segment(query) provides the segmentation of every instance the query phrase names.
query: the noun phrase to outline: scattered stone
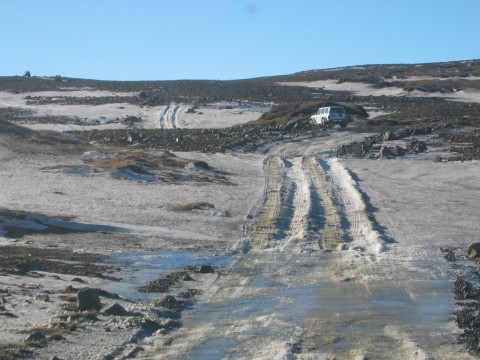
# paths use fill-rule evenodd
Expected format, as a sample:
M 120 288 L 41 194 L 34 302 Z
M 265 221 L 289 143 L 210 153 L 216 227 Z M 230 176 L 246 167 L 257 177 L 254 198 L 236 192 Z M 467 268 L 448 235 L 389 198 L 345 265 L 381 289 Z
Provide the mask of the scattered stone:
M 477 307 L 474 305 L 468 305 L 455 312 L 456 320 L 457 324 L 460 329 L 464 329 L 464 331 L 459 337 L 459 342 L 464 344 L 469 352 L 476 355 L 480 355 L 480 318 Z
M 103 309 L 101 312 L 106 315 L 115 316 L 126 316 L 128 315 L 128 311 L 120 305 L 117 303 L 115 303 Z
M 405 149 L 399 146 L 396 146 L 391 150 L 394 155 L 399 156 L 404 156 L 406 152 Z
M 444 259 L 447 261 L 452 262 L 457 260 L 455 255 L 453 251 L 449 251 L 444 253 Z
M 175 283 L 183 278 L 185 271 L 179 271 L 177 272 L 172 272 L 167 274 L 160 278 L 148 283 L 147 285 L 143 286 L 137 288 L 139 292 L 148 293 L 159 293 L 168 291 Z
M 427 151 L 427 146 L 424 142 L 418 141 L 414 141 L 408 145 L 407 148 L 415 153 L 418 153 Z
M 48 302 L 49 300 L 49 296 L 46 294 L 40 294 L 36 296 L 35 299 L 41 301 Z
M 383 158 L 386 158 L 393 155 L 393 154 L 390 148 L 386 146 L 382 146 L 379 153 L 379 156 Z
M 74 293 L 78 292 L 79 289 L 77 288 L 72 287 L 74 286 L 68 285 L 65 290 L 64 292 L 67 293 Z
M 82 279 L 77 277 L 74 278 L 70 280 L 73 281 L 81 283 L 85 283 L 87 282 Z
M 458 300 L 474 299 L 480 296 L 480 293 L 479 289 L 474 288 L 472 284 L 464 279 L 458 278 L 454 283 L 454 290 L 455 298 Z
M 200 295 L 202 292 L 202 290 L 198 289 L 188 289 L 185 291 L 183 291 L 178 294 L 178 297 L 181 298 L 186 299 L 190 299 L 195 296 Z
M 77 307 L 78 311 L 99 310 L 102 308 L 100 300 L 98 293 L 96 289 L 88 288 L 83 288 L 78 291 L 77 296 Z
M 193 281 L 193 280 L 190 275 L 189 273 L 185 272 L 182 279 L 184 281 Z

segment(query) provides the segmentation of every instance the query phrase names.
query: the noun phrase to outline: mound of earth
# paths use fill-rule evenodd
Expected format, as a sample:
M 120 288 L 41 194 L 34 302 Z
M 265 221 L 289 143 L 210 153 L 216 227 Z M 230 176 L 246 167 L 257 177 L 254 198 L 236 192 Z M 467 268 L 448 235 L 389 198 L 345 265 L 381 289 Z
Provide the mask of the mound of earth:
M 251 124 L 271 125 L 281 127 L 296 123 L 303 124 L 307 123 L 310 117 L 315 114 L 319 108 L 329 106 L 343 106 L 349 116 L 357 116 L 363 118 L 368 118 L 368 114 L 363 106 L 349 103 L 328 101 L 324 102 L 284 104 L 273 106 L 271 110 L 262 114 L 260 118 Z

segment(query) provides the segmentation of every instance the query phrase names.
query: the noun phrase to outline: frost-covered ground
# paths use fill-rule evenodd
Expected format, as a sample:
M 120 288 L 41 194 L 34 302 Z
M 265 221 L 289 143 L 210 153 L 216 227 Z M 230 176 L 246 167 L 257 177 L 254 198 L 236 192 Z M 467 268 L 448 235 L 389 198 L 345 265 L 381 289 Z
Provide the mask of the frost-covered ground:
M 36 130 L 50 130 L 61 131 L 124 128 L 128 127 L 121 121 L 129 116 L 135 116 L 143 120 L 135 126 L 143 128 L 224 128 L 258 119 L 262 113 L 269 110 L 272 104 L 244 102 L 224 102 L 208 104 L 194 108 L 192 104 L 176 103 L 160 106 L 143 106 L 127 103 L 118 102 L 106 104 L 94 105 L 61 104 L 57 103 L 39 104 L 27 104 L 30 98 L 43 97 L 55 100 L 65 97 L 70 97 L 83 99 L 90 97 L 96 98 L 105 97 L 109 98 L 135 96 L 139 94 L 126 92 L 111 92 L 96 90 L 65 91 L 44 91 L 16 94 L 8 92 L 0 92 L 0 108 L 17 108 L 30 111 L 29 118 L 21 124 Z M 53 126 L 51 122 L 45 119 L 41 122 L 35 121 L 35 117 L 47 118 L 64 117 L 64 123 L 58 123 Z
M 381 160 L 331 158 L 337 146 L 361 140 L 371 134 L 355 131 L 323 131 L 304 137 L 290 137 L 263 145 L 252 153 L 231 152 L 214 154 L 178 152 L 170 153 L 155 149 L 115 148 L 92 144 L 86 153 L 67 152 L 35 143 L 22 143 L 5 130 L 0 135 L 0 230 L 1 260 L 21 253 L 17 264 L 0 269 L 0 349 L 26 346 L 23 340 L 34 330 L 47 332 L 47 344 L 29 347 L 33 358 L 91 359 L 140 357 L 166 359 L 330 359 L 334 358 L 463 359 L 473 358 L 455 341 L 460 331 L 453 322 L 454 298 L 451 289 L 456 276 L 471 273 L 475 264 L 462 260 L 451 263 L 444 260 L 441 248 L 450 248 L 461 257 L 480 232 L 478 219 L 480 162 L 433 162 L 429 153 Z M 1 107 L 29 108 L 38 116 L 64 116 L 101 121 L 95 125 L 31 123 L 29 128 L 64 130 L 125 126 L 112 120 L 130 115 L 143 118 L 143 128 L 167 128 L 184 127 L 207 128 L 236 125 L 258 118 L 271 104 L 243 103 L 214 103 L 190 110 L 190 105 L 178 104 L 144 108 L 122 103 L 95 106 L 81 105 L 26 105 L 25 94 L 1 93 Z M 105 306 L 116 302 L 129 312 L 117 317 L 101 313 L 82 322 L 76 318 L 81 315 L 68 305 L 76 295 L 65 291 L 69 286 L 101 288 L 122 298 L 100 298 Z M 170 272 L 189 275 L 191 279 L 179 278 L 165 293 L 144 294 L 136 289 Z M 74 268 L 88 265 L 107 266 L 100 275 L 85 267 L 85 273 L 48 271 L 39 265 L 40 257 L 44 264 L 64 263 Z M 159 302 L 166 293 L 176 297 L 186 307 L 172 310 Z M 78 97 L 127 95 L 83 90 L 67 94 Z M 195 266 L 212 265 L 214 272 L 201 273 Z M 43 93 L 42 96 L 66 96 L 61 93 Z M 313 84 L 339 89 L 332 83 Z M 103 262 L 91 254 L 103 254 Z M 193 293 L 191 302 L 182 296 Z M 85 255 L 77 260 L 72 254 Z
M 480 102 L 480 92 L 476 89 L 466 87 L 466 88 L 456 92 L 450 93 L 430 93 L 418 90 L 410 91 L 406 91 L 401 88 L 395 87 L 390 87 L 376 88 L 370 84 L 359 82 L 350 82 L 346 81 L 338 84 L 338 80 L 318 80 L 316 81 L 290 82 L 282 82 L 281 85 L 292 86 L 299 86 L 317 88 L 321 88 L 325 90 L 336 91 L 347 91 L 362 96 L 398 96 L 421 97 L 438 97 L 458 101 L 478 103 Z M 410 77 L 412 78 L 403 79 L 403 81 L 415 81 L 427 79 L 433 79 L 429 77 Z M 478 79 L 476 77 L 465 78 L 467 79 L 474 80 Z

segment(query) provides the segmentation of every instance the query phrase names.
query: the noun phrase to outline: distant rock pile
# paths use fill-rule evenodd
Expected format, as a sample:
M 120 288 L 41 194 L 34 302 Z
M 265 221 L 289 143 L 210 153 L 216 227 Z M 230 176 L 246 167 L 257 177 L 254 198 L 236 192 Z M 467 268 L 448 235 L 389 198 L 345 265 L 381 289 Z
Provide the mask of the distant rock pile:
M 428 147 L 424 142 L 413 139 L 405 144 L 403 147 L 398 145 L 390 146 L 382 144 L 385 142 L 403 139 L 415 135 L 423 135 L 430 134 L 433 130 L 429 127 L 422 127 L 420 128 L 406 128 L 393 131 L 389 131 L 368 137 L 364 141 L 352 143 L 347 145 L 343 145 L 336 150 L 338 157 L 351 156 L 359 158 L 367 158 L 371 159 L 386 158 L 391 158 L 400 156 L 404 156 L 407 152 L 418 153 L 427 151 Z

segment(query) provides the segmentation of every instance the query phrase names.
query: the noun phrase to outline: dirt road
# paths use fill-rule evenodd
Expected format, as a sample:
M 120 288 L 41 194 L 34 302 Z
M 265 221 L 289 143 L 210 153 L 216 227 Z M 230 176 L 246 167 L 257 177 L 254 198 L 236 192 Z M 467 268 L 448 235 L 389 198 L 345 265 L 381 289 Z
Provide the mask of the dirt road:
M 182 328 L 159 339 L 146 353 L 147 358 L 174 359 L 249 358 L 266 359 L 350 359 L 383 358 L 387 353 L 390 358 L 406 359 L 451 358 L 469 358 L 455 342 L 448 320 L 452 299 L 449 293 L 449 280 L 425 281 L 422 275 L 412 274 L 411 263 L 401 257 L 392 263 L 387 254 L 393 240 L 383 235 L 353 174 L 337 160 L 325 157 L 329 146 L 327 142 L 311 143 L 303 149 L 298 143 L 272 148 L 264 161 L 265 183 L 263 194 L 249 215 L 245 226 L 246 238 L 243 248 L 250 251 L 235 255 L 235 260 L 205 292 L 194 309 L 184 314 Z M 344 135 L 338 134 L 333 136 L 338 142 Z

